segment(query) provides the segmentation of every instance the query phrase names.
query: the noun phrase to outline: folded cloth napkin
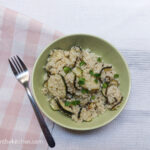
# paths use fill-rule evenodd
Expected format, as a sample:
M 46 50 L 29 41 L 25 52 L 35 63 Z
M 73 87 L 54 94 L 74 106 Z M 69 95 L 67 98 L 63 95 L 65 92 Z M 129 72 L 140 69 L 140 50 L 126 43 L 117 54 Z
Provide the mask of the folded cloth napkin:
M 57 38 L 62 35 L 62 34 L 55 30 L 50 29 L 45 26 L 39 22 L 33 19 L 24 16 L 19 13 L 3 7 L 0 7 L 0 71 L 0 95 L 1 101 L 0 108 L 0 150 L 8 150 L 6 149 L 13 150 L 35 150 L 47 149 L 48 146 L 45 140 L 42 132 L 36 118 L 31 105 L 28 99 L 25 91 L 23 87 L 18 82 L 15 78 L 8 64 L 8 59 L 12 56 L 17 54 L 22 58 L 29 69 L 31 76 L 31 71 L 35 61 L 40 52 L 50 43 Z M 49 129 L 51 130 L 52 126 L 52 122 L 48 120 Z

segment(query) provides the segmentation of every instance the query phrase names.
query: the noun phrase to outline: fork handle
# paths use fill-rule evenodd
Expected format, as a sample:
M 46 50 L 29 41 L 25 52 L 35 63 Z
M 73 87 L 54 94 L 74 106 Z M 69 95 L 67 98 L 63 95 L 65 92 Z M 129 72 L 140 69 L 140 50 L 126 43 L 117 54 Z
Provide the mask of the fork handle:
M 29 87 L 25 87 L 26 91 L 31 103 L 37 118 L 41 128 L 43 132 L 48 144 L 50 147 L 54 147 L 55 146 L 55 142 L 48 128 L 42 115 L 36 103 L 30 90 Z

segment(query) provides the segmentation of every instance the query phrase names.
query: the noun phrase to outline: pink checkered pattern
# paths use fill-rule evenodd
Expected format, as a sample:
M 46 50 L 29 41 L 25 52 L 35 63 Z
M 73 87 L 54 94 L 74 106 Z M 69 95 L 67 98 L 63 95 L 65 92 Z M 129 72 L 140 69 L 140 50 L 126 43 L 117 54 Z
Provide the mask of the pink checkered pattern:
M 37 57 L 42 50 L 50 43 L 55 39 L 61 36 L 62 34 L 55 30 L 50 29 L 39 22 L 33 19 L 24 16 L 19 13 L 3 7 L 0 7 L 0 150 L 36 150 L 47 149 L 48 146 L 45 140 L 37 121 L 30 103 L 25 92 L 23 88 L 17 81 L 12 73 L 8 63 L 8 58 L 16 54 L 20 56 L 24 61 L 28 67 L 31 73 L 34 63 Z

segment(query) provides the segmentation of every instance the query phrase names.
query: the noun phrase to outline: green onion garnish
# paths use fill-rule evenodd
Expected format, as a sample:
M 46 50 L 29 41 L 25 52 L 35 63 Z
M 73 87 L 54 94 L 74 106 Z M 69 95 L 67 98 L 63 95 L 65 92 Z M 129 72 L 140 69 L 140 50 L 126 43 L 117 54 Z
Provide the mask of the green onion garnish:
M 93 94 L 91 97 L 91 100 L 94 100 L 95 98 L 95 96 Z
M 95 77 L 97 77 L 95 78 L 100 77 L 100 73 L 94 73 L 93 70 L 90 70 L 89 73 L 90 75 Z
M 65 106 L 75 105 L 79 105 L 80 103 L 80 101 L 79 100 L 76 100 L 72 101 L 65 101 Z
M 79 105 L 80 103 L 80 101 L 78 100 L 76 100 L 76 105 Z
M 79 105 L 80 103 L 80 101 L 79 100 L 75 100 L 70 103 L 73 105 Z
M 103 83 L 102 87 L 105 88 L 107 88 L 108 84 L 107 86 L 107 83 Z
M 115 78 L 119 78 L 119 74 L 114 74 L 114 78 L 117 79 Z
M 81 66 L 86 65 L 86 63 L 82 60 L 79 65 Z
M 100 57 L 98 57 L 97 60 L 99 62 L 101 62 L 102 61 Z
M 63 69 L 66 74 L 70 72 L 71 70 L 71 68 L 69 67 L 64 67 Z
M 79 78 L 78 84 L 80 85 L 84 85 L 85 83 L 85 78 Z
M 89 73 L 92 77 L 94 74 L 93 70 L 90 70 Z
M 88 89 L 84 89 L 84 88 L 80 91 L 84 94 L 87 94 L 89 92 Z
M 67 101 L 65 101 L 65 106 L 70 106 L 71 104 L 71 102 Z
M 94 77 L 98 78 L 96 77 L 100 77 L 100 73 L 96 73 L 95 72 Z
M 93 80 L 96 82 L 94 83 L 98 83 L 98 79 Z

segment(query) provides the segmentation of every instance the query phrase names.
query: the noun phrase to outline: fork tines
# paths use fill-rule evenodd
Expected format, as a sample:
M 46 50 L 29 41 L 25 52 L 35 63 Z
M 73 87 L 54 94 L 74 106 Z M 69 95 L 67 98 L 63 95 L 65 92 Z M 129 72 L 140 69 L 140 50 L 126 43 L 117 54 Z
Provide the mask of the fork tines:
M 8 60 L 12 70 L 15 75 L 16 75 L 22 72 L 27 70 L 27 68 L 23 62 L 19 57 L 20 56 L 15 55 L 17 56 L 14 56 L 9 59 Z

